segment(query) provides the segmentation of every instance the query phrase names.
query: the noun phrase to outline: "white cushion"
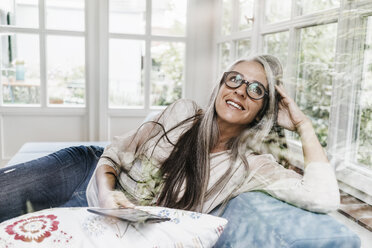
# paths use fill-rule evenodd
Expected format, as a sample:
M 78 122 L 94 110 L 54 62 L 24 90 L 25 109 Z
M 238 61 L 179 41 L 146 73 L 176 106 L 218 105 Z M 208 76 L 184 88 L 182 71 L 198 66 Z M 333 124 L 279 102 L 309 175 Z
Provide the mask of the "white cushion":
M 105 217 L 88 212 L 86 208 L 57 208 L 44 210 L 28 214 L 8 220 L 0 224 L 0 247 L 49 247 L 85 247 L 89 248 L 98 247 L 202 247 L 212 247 L 218 239 L 227 223 L 226 219 L 206 214 L 160 207 L 137 207 L 143 210 L 156 214 L 169 217 L 172 220 L 160 223 L 144 224 L 137 223 L 133 224 L 112 218 Z

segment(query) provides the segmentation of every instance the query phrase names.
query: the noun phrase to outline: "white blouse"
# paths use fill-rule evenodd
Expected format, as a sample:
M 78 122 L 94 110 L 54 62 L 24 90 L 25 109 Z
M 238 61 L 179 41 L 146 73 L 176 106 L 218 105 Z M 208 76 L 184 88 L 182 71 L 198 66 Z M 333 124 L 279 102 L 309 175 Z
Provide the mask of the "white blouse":
M 179 137 L 191 127 L 192 121 L 187 122 L 171 131 L 168 136 L 169 141 L 163 135 L 163 130 L 169 130 L 179 123 L 197 112 L 198 106 L 192 101 L 182 99 L 172 104 L 154 119 L 163 126 L 152 123 L 146 123 L 139 129 L 121 136 L 115 137 L 112 143 L 106 147 L 98 163 L 97 168 L 105 164 L 113 167 L 119 175 L 118 182 L 119 187 L 134 204 L 145 205 L 154 205 L 161 190 L 162 182 L 159 169 L 162 163 L 172 151 L 173 146 L 170 142 L 176 143 Z M 205 200 L 202 207 L 202 212 L 207 213 L 226 200 L 241 193 L 256 190 L 263 191 L 277 198 L 301 208 L 317 212 L 327 212 L 338 209 L 340 202 L 339 191 L 334 171 L 329 163 L 309 163 L 305 167 L 303 176 L 278 164 L 271 154 L 256 155 L 247 149 L 246 155 L 249 165 L 248 177 L 245 177 L 245 168 L 241 160 L 237 159 L 232 168 L 228 182 Z M 225 176 L 230 164 L 230 150 L 210 154 L 210 176 L 208 186 L 208 190 L 212 188 L 220 178 Z M 98 206 L 98 189 L 95 171 L 88 185 L 87 196 L 89 206 Z M 140 155 L 134 156 L 138 144 L 143 144 Z

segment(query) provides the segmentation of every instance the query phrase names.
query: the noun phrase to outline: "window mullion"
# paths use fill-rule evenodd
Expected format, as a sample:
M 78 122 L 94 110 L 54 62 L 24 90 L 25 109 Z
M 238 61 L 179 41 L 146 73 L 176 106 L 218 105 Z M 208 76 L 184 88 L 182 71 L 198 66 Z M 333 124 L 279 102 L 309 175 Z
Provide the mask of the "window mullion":
M 230 54 L 230 61 L 231 61 L 235 60 L 237 55 L 236 42 L 232 38 L 239 30 L 239 0 L 232 0 L 233 2 L 232 7 L 232 17 L 231 21 L 232 23 L 231 30 L 230 43 L 231 47 Z
M 45 0 L 39 0 L 39 33 L 40 55 L 40 97 L 41 107 L 43 108 L 47 108 L 47 99 L 48 95 L 47 84 L 47 69 L 46 52 L 47 46 L 46 42 L 45 17 Z
M 144 107 L 147 112 L 150 108 L 150 102 L 151 72 L 152 65 L 151 60 L 151 36 L 152 14 L 152 1 L 150 0 L 146 0 L 146 21 L 145 42 L 145 58 L 144 69 L 145 73 L 144 78 Z
M 284 71 L 284 83 L 289 94 L 295 100 L 296 94 L 297 62 L 298 53 L 299 53 L 300 34 L 300 30 L 291 25 L 289 29 L 289 38 L 288 51 L 293 51 L 288 53 L 286 64 L 286 71 Z M 291 14 L 290 21 L 292 22 L 297 15 L 298 8 L 297 4 L 297 0 L 292 0 L 291 9 Z
M 109 116 L 108 112 L 109 100 L 109 93 L 108 84 L 109 80 L 108 71 L 109 62 L 108 58 L 109 44 L 109 39 L 110 39 L 108 27 L 109 4 L 109 0 L 98 0 L 99 18 L 99 23 L 98 27 L 99 31 L 98 39 L 99 55 L 98 53 L 99 61 L 98 65 L 99 67 L 99 105 L 99 134 L 98 136 L 101 141 L 105 140 L 109 140 L 110 135 L 109 124 Z
M 87 118 L 86 117 L 87 125 L 87 132 L 90 141 L 98 140 L 98 133 L 99 113 L 97 113 L 97 109 L 99 109 L 100 102 L 95 100 L 100 98 L 99 93 L 99 57 L 98 53 L 99 49 L 98 45 L 99 29 L 96 28 L 99 24 L 96 16 L 99 16 L 98 4 L 98 0 L 85 0 L 85 51 L 86 49 L 85 58 L 86 77 L 85 84 L 85 102 Z
M 261 29 L 263 26 L 264 19 L 263 16 L 265 13 L 265 9 L 264 1 L 256 1 L 258 0 L 254 1 L 253 22 L 252 30 L 251 43 L 251 52 L 256 53 L 261 52 L 262 50 L 262 36 L 260 33 Z

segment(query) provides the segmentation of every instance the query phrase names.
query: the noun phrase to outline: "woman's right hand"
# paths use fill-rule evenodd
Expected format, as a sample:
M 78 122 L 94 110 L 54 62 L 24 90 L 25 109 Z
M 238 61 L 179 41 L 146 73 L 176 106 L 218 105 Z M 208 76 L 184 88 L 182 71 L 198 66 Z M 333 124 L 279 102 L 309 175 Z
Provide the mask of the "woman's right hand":
M 114 191 L 107 191 L 102 195 L 100 195 L 99 200 L 99 204 L 101 208 L 121 208 L 119 207 L 128 208 L 134 208 L 135 206 L 133 203 L 128 200 L 123 192 L 116 190 L 112 190 Z
M 97 168 L 96 176 L 98 187 L 98 194 L 99 206 L 103 208 L 117 208 L 121 207 L 128 208 L 133 208 L 135 205 L 128 200 L 123 192 L 115 190 L 116 178 L 117 177 L 116 172 L 111 166 L 107 165 L 103 165 Z

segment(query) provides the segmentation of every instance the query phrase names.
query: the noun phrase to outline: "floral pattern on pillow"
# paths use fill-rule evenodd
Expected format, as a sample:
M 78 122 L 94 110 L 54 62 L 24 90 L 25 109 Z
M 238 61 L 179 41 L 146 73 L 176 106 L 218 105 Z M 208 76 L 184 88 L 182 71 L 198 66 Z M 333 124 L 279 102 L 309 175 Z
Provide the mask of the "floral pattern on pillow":
M 142 206 L 138 208 L 154 214 L 170 217 L 171 221 L 156 223 L 131 223 L 113 218 L 101 216 L 88 212 L 86 208 L 60 208 L 48 209 L 33 213 L 31 213 L 0 223 L 0 248 L 26 248 L 33 247 L 58 248 L 67 247 L 71 248 L 118 247 L 139 247 L 143 248 L 166 247 L 212 247 L 218 239 L 227 223 L 226 219 L 221 218 L 210 215 L 188 211 L 159 207 L 148 207 Z
M 90 236 L 98 237 L 102 235 L 107 228 L 103 220 L 108 219 L 102 216 L 94 215 L 87 217 L 82 224 L 82 228 L 86 234 L 87 233 Z
M 10 235 L 15 235 L 14 240 L 21 240 L 25 242 L 29 242 L 34 241 L 41 243 L 46 238 L 50 237 L 52 232 L 56 231 L 58 228 L 59 221 L 56 220 L 58 216 L 52 215 L 42 215 L 38 216 L 34 216 L 16 221 L 13 224 L 9 225 L 5 228 L 7 233 Z

